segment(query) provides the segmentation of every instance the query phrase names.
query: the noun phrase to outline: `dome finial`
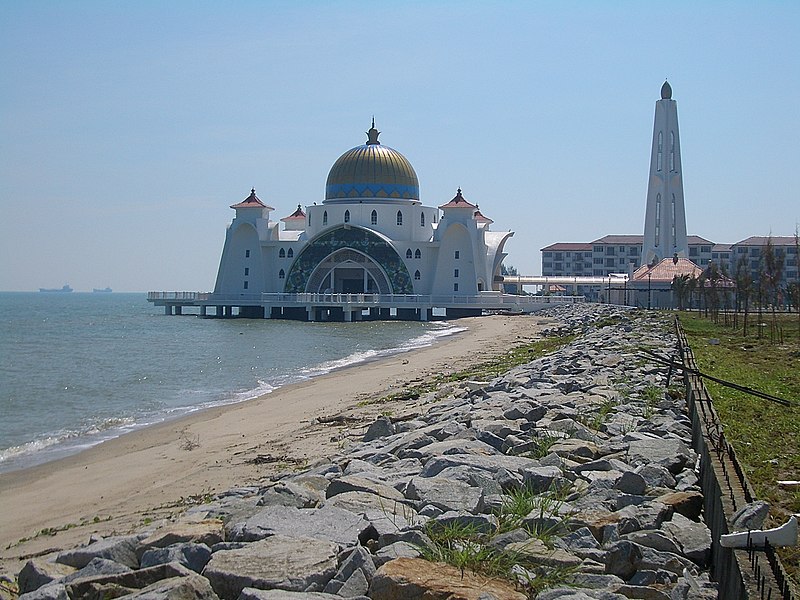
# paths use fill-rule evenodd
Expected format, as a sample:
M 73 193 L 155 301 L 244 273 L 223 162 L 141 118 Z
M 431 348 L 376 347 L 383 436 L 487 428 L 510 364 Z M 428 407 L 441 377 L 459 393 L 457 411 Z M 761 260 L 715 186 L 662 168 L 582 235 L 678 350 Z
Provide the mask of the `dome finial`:
M 666 79 L 661 89 L 661 99 L 672 99 L 672 89 L 670 85 Z
M 367 133 L 368 137 L 367 145 L 379 145 L 378 137 L 380 133 L 375 127 L 374 117 L 373 115 L 372 121 L 372 125 Z

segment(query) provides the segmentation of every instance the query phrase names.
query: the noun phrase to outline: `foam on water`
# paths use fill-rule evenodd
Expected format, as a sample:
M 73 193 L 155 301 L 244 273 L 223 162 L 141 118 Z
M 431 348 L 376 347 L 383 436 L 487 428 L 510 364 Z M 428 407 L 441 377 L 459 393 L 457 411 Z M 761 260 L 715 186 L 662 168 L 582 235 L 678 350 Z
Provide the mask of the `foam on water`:
M 267 320 L 224 320 L 166 316 L 154 311 L 141 294 L 81 294 L 59 295 L 0 293 L 0 415 L 0 472 L 23 468 L 65 456 L 136 429 L 204 409 L 249 400 L 289 384 L 434 343 L 437 339 L 464 330 L 444 322 L 427 323 L 413 322 L 309 323 Z

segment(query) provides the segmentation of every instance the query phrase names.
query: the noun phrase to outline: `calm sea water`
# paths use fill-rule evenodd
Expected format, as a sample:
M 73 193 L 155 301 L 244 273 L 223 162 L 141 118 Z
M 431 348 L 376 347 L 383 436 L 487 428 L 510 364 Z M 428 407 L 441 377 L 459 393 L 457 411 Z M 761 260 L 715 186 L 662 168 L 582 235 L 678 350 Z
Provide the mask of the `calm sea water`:
M 461 330 L 446 323 L 390 322 L 340 323 L 306 323 L 287 321 L 233 319 L 203 319 L 192 316 L 165 316 L 162 310 L 147 303 L 144 294 L 73 293 L 69 294 L 0 293 L 0 472 L 22 468 L 70 454 L 133 429 L 204 408 L 249 399 L 284 385 L 360 362 L 432 344 L 439 337 Z

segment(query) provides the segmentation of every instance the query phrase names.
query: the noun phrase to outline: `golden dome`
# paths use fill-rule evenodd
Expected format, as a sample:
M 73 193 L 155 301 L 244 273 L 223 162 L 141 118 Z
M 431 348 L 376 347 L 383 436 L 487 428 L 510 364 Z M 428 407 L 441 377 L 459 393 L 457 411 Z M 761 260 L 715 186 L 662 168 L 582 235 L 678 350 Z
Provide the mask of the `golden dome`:
M 373 120 L 372 128 L 367 132 L 368 141 L 363 145 L 352 148 L 340 156 L 329 172 L 326 184 L 326 201 L 363 199 L 368 198 L 407 200 L 419 201 L 419 183 L 415 171 L 407 159 L 399 152 L 389 147 L 381 145 L 378 139 L 379 132 L 375 129 Z

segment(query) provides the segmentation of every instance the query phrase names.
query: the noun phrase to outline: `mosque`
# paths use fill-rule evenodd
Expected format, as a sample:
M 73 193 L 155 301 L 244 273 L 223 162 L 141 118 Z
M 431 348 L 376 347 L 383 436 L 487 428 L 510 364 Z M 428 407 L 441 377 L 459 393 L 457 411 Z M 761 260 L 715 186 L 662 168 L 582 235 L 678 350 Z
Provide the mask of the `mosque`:
M 236 215 L 228 227 L 213 294 L 208 298 L 222 305 L 222 314 L 233 300 L 244 316 L 346 320 L 395 317 L 428 320 L 435 306 L 445 306 L 447 318 L 480 314 L 487 300 L 496 305 L 501 295 L 501 266 L 506 242 L 513 236 L 513 231 L 491 232 L 492 221 L 458 191 L 452 199 L 436 208 L 421 203 L 418 177 L 410 162 L 398 151 L 382 144 L 373 119 L 366 142 L 345 152 L 334 163 L 327 177 L 324 201 L 297 210 L 278 220 L 273 217 L 274 209 L 258 197 L 254 188 L 246 199 L 231 206 Z M 364 306 L 338 314 L 340 307 L 311 306 L 306 300 L 345 295 L 390 299 L 387 303 Z M 259 299 L 248 308 L 246 298 Z M 404 307 L 405 298 L 413 308 Z

